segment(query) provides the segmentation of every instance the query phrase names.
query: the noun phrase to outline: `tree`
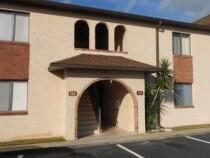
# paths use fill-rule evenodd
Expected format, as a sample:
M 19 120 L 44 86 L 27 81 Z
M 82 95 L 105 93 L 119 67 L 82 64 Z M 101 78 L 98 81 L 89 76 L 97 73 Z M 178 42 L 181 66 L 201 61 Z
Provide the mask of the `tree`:
M 162 58 L 160 64 L 160 71 L 158 72 L 153 84 L 149 83 L 147 83 L 146 88 L 146 121 L 147 129 L 152 129 L 156 127 L 158 125 L 160 125 L 160 121 L 161 105 L 165 97 L 169 91 L 171 91 L 173 83 L 173 72 L 170 68 L 170 63 L 168 59 Z

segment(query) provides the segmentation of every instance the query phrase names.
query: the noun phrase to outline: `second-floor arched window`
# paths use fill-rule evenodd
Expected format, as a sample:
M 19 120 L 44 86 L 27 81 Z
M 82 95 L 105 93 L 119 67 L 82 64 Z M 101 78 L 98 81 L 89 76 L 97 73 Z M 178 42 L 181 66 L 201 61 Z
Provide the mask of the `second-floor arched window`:
M 95 40 L 95 42 L 96 46 L 95 44 L 96 49 L 107 50 L 108 50 L 108 42 L 109 44 L 108 39 L 108 29 L 106 25 L 102 23 L 100 23 L 96 25 Z
M 89 46 L 89 27 L 86 21 L 80 20 L 76 22 L 75 25 L 75 48 L 87 48 L 88 50 Z
M 119 25 L 119 27 L 118 25 L 115 29 L 115 51 L 124 51 L 125 43 L 124 45 L 125 31 L 126 31 L 124 26 Z

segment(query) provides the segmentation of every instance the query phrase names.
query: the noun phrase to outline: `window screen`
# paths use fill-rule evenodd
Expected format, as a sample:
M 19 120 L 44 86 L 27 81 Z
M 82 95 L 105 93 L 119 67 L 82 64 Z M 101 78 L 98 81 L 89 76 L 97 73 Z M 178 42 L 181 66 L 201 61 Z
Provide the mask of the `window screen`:
M 182 51 L 182 55 L 190 55 L 190 42 L 189 35 L 182 35 L 181 38 Z
M 180 55 L 181 53 L 181 40 L 180 36 L 179 36 L 176 34 L 174 34 L 173 39 L 173 50 L 174 54 L 176 54 Z
M 0 12 L 0 40 L 11 41 L 13 39 L 14 21 L 14 15 L 10 13 L 2 12 Z
M 15 111 L 23 111 L 27 110 L 27 83 L 25 82 L 14 82 L 13 85 L 13 93 L 12 106 L 12 110 Z
M 24 42 L 28 41 L 28 34 L 29 30 L 28 29 L 29 17 L 27 15 L 21 14 L 20 15 L 16 15 L 16 18 L 15 23 L 16 21 L 15 28 L 15 41 L 19 41 Z
M 9 111 L 10 109 L 10 83 L 8 82 L 0 82 L 0 111 Z
M 182 106 L 188 105 L 192 105 L 192 85 L 190 84 L 175 84 L 174 89 L 175 100 L 173 101 L 175 101 L 175 105 Z

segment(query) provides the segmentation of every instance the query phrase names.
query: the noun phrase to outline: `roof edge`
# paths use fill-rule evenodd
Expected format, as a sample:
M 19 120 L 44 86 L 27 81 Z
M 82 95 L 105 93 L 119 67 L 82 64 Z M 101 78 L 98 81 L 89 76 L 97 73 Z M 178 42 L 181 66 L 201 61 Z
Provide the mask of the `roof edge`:
M 119 65 L 115 65 L 108 63 L 104 65 L 96 64 L 98 63 L 93 64 L 83 63 L 85 62 L 80 63 L 82 59 L 83 61 L 92 60 L 96 60 L 103 59 L 105 56 L 106 60 L 110 60 L 106 58 L 111 56 L 98 55 L 82 54 L 80 55 L 75 56 L 65 59 L 50 63 L 48 70 L 51 72 L 57 71 L 59 70 L 74 69 L 93 70 L 97 70 L 122 71 L 126 71 L 135 72 L 133 71 L 140 72 L 149 72 L 151 73 L 160 71 L 160 68 L 155 66 L 144 63 L 126 58 L 119 56 L 114 56 L 115 59 L 118 59 L 114 61 L 117 62 L 125 62 L 130 62 L 139 63 L 136 65 L 132 65 L 132 64 L 125 67 L 123 67 Z M 143 64 L 141 66 L 137 65 L 139 64 Z
M 163 26 L 169 26 L 181 28 L 197 30 L 204 31 L 210 31 L 210 27 L 193 23 L 184 22 L 166 19 L 139 15 L 135 14 L 127 13 L 116 11 L 101 9 L 91 7 L 81 6 L 73 4 L 69 4 L 56 2 L 44 0 L 1 0 L 0 3 L 7 4 L 20 4 L 28 6 L 32 6 L 41 7 L 49 9 L 53 9 L 62 10 L 70 12 L 74 12 L 80 14 L 98 15 L 104 17 L 129 20 L 132 21 L 143 22 L 156 25 L 160 25 L 160 21 Z

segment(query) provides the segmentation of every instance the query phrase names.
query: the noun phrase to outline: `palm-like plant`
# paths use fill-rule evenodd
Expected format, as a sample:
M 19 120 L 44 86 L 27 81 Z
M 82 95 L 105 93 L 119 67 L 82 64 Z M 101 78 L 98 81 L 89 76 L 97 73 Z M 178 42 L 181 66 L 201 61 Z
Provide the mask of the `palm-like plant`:
M 161 105 L 164 98 L 167 93 L 172 89 L 173 77 L 173 72 L 170 68 L 170 64 L 169 60 L 164 58 L 165 59 L 161 59 L 160 66 L 160 72 L 157 73 L 157 78 L 155 79 L 155 83 L 153 86 L 149 85 L 146 86 L 146 113 L 147 127 L 150 128 L 154 128 L 155 123 L 156 125 L 159 124 L 160 119 Z

